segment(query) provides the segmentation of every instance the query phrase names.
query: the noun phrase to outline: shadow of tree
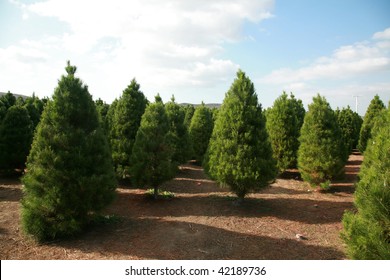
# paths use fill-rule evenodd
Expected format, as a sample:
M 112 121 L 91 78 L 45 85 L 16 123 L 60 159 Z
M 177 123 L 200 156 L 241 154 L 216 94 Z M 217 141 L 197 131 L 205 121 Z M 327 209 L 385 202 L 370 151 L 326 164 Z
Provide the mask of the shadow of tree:
M 353 209 L 353 202 L 320 201 L 308 199 L 290 198 L 246 198 L 243 204 L 239 206 L 234 204 L 235 197 L 231 196 L 210 195 L 206 196 L 178 196 L 171 200 L 159 200 L 155 201 L 148 199 L 143 194 L 125 193 L 119 193 L 117 197 L 118 201 L 109 208 L 116 214 L 128 217 L 137 217 L 141 218 L 148 217 L 183 217 L 187 216 L 232 217 L 263 217 L 268 216 L 275 217 L 286 220 L 302 222 L 308 224 L 322 224 L 340 222 L 346 209 Z M 116 205 L 122 205 L 127 203 L 131 205 L 131 211 L 125 212 L 120 208 L 115 208 Z M 332 209 L 329 215 L 327 209 Z
M 20 201 L 23 195 L 22 192 L 21 185 L 3 185 L 1 186 L 0 187 L 0 201 L 7 201 L 12 202 Z
M 124 219 L 120 225 L 95 230 L 87 233 L 81 238 L 75 241 L 63 241 L 53 244 L 68 249 L 77 249 L 87 253 L 100 253 L 102 258 L 120 258 L 163 259 L 167 260 L 174 259 L 279 259 L 283 260 L 298 259 L 345 259 L 344 253 L 333 248 L 307 244 L 307 241 L 297 241 L 293 239 L 281 239 L 265 236 L 259 236 L 242 233 L 200 224 L 177 221 L 167 221 L 159 219 Z

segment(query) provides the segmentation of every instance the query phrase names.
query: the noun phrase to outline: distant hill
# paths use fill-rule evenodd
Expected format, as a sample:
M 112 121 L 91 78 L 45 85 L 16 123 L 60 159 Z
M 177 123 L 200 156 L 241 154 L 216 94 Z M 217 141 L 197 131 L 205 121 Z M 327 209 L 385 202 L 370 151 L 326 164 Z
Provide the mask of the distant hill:
M 206 104 L 205 105 L 205 106 L 212 109 L 213 108 L 220 108 L 221 106 L 221 104 L 217 103 L 208 103 Z M 191 105 L 195 107 L 201 106 L 201 104 L 197 104 L 185 103 L 181 103 L 178 105 L 184 106 Z
M 17 94 L 11 93 L 17 98 L 22 97 L 24 99 L 28 98 L 30 96 L 28 96 Z M 4 92 L 0 92 L 0 97 L 7 94 L 7 93 Z

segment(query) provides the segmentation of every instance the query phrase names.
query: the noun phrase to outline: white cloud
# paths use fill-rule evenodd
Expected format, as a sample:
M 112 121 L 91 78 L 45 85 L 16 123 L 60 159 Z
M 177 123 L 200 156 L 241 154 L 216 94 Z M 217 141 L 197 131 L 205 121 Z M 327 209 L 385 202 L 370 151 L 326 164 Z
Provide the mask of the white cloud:
M 335 50 L 330 57 L 322 57 L 318 59 L 310 65 L 296 69 L 286 68 L 275 70 L 268 75 L 262 78 L 261 82 L 268 83 L 274 83 L 278 84 L 293 83 L 304 81 L 311 81 L 321 79 L 327 79 L 336 80 L 354 77 L 364 74 L 371 74 L 376 72 L 389 71 L 390 69 L 390 45 L 388 41 L 357 43 L 353 45 L 343 46 Z
M 259 88 L 265 87 L 276 92 L 291 91 L 307 105 L 311 102 L 312 97 L 317 93 L 324 95 L 334 108 L 341 107 L 349 105 L 354 107 L 354 95 L 360 95 L 362 104 L 359 110 L 360 115 L 364 113 L 371 99 L 378 94 L 386 104 L 390 97 L 390 84 L 387 79 L 390 75 L 390 28 L 383 31 L 375 33 L 370 40 L 340 47 L 333 51 L 331 55 L 318 58 L 305 66 L 294 69 L 292 68 L 282 68 L 274 70 L 269 74 L 258 79 Z M 266 104 L 270 106 L 273 104 Z
M 55 18 L 69 27 L 68 32 L 49 38 L 45 38 L 32 42 L 27 47 L 24 43 L 14 46 L 17 50 L 2 49 L 3 57 L 19 56 L 19 60 L 25 60 L 26 64 L 33 63 L 32 59 L 41 60 L 35 62 L 46 63 L 45 67 L 55 72 L 53 66 L 58 67 L 57 62 L 69 59 L 78 66 L 80 76 L 89 84 L 91 92 L 109 101 L 118 96 L 133 77 L 137 77 L 144 91 L 155 91 L 149 94 L 154 94 L 158 91 L 169 91 L 181 86 L 214 87 L 233 77 L 235 72 L 239 66 L 233 61 L 220 58 L 225 44 L 245 40 L 242 28 L 245 21 L 257 23 L 272 16 L 273 0 L 254 1 L 250 0 L 237 1 L 231 0 L 201 0 L 193 1 L 171 0 L 166 1 L 154 0 L 108 0 L 104 1 L 86 0 L 50 0 L 29 4 L 20 4 L 15 0 L 11 0 L 27 15 Z M 35 85 L 30 90 L 48 90 L 42 85 L 49 83 L 42 73 L 35 72 Z M 9 75 L 9 87 L 13 87 L 18 82 Z M 15 67 L 10 60 L 6 68 Z M 26 49 L 28 53 L 28 57 L 22 55 Z M 24 19 L 29 21 L 31 16 Z M 46 96 L 52 92 L 45 92 Z
M 390 40 L 390 28 L 387 28 L 387 29 L 381 32 L 378 32 L 373 35 L 373 39 L 382 40 Z

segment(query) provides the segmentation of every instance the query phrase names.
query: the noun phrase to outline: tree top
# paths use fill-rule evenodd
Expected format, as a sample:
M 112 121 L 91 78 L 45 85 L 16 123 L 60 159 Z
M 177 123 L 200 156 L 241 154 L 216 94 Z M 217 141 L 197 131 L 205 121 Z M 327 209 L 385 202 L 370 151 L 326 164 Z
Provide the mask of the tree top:
M 67 63 L 67 67 L 66 65 L 65 69 L 69 76 L 70 75 L 74 75 L 77 69 L 77 67 L 75 66 L 70 65 L 70 61 L 68 59 Z

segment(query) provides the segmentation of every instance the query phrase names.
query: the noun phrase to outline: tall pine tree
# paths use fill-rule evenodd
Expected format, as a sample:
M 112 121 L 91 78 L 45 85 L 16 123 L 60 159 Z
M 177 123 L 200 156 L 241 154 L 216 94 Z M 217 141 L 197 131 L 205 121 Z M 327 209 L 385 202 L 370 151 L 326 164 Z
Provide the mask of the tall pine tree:
M 298 167 L 304 180 L 308 182 L 313 186 L 320 186 L 325 188 L 329 187 L 330 180 L 335 177 L 343 173 L 345 162 L 345 151 L 344 144 L 341 137 L 341 132 L 336 120 L 336 115 L 324 97 L 317 95 L 309 106 L 309 110 L 305 116 L 304 123 L 301 130 L 300 143 L 300 147 L 298 153 Z
M 113 200 L 116 186 L 115 177 L 108 142 L 101 127 L 95 105 L 87 87 L 79 78 L 75 77 L 76 67 L 68 63 L 66 69 L 67 75 L 61 77 L 55 90 L 51 101 L 46 105 L 35 135 L 27 164 L 27 172 L 23 179 L 24 184 L 22 206 L 22 224 L 25 232 L 40 241 L 53 239 L 73 235 L 81 231 L 88 223 L 92 214 L 98 212 Z
M 193 155 L 196 161 L 200 164 L 202 164 L 204 156 L 207 150 L 214 125 L 213 120 L 213 116 L 211 110 L 204 105 L 203 101 L 202 104 L 196 108 L 193 116 L 191 120 L 191 124 L 189 130 L 190 137 L 193 149 Z
M 340 110 L 336 111 L 337 122 L 341 130 L 342 138 L 344 141 L 344 145 L 346 149 L 346 156 L 348 157 L 352 150 L 356 147 L 359 137 L 361 126 L 362 121 L 360 116 L 356 113 L 351 110 L 349 106 Z
M 23 170 L 24 168 L 31 145 L 33 136 L 33 124 L 27 110 L 23 106 L 13 105 L 8 110 L 3 120 L 0 124 L 0 168 L 11 173 L 16 169 Z
M 385 107 L 384 103 L 382 101 L 378 95 L 376 95 L 371 101 L 369 106 L 364 117 L 363 122 L 360 133 L 358 148 L 363 154 L 365 150 L 368 142 L 372 135 L 371 134 L 372 129 L 375 124 L 375 120 L 376 118 Z
M 258 102 L 253 83 L 240 69 L 235 80 L 226 94 L 215 125 L 209 147 L 207 170 L 210 175 L 223 185 L 228 185 L 232 191 L 237 195 L 240 201 L 244 198 L 247 193 L 265 186 L 276 177 L 276 168 L 274 159 L 272 157 L 272 151 L 265 125 L 265 119 L 262 113 L 262 109 Z
M 302 102 L 298 100 L 291 94 L 290 99 L 285 92 L 280 97 L 275 100 L 272 108 L 268 110 L 266 115 L 267 119 L 266 125 L 272 146 L 274 158 L 276 159 L 278 169 L 282 172 L 287 169 L 296 167 L 297 163 L 297 154 L 299 146 L 299 142 L 300 130 L 303 123 L 304 113 L 305 111 Z
M 165 111 L 164 105 L 159 97 L 156 98 L 156 102 L 148 105 L 142 118 L 140 127 L 137 133 L 135 142 L 133 148 L 131 159 L 132 165 L 131 170 L 132 178 L 137 185 L 146 185 L 154 188 L 154 197 L 157 198 L 159 186 L 165 181 L 173 177 L 173 172 L 174 168 L 172 160 L 173 150 L 171 143 L 169 132 L 169 124 L 167 115 Z
M 128 87 L 124 90 L 122 95 L 115 106 L 111 126 L 110 140 L 114 165 L 118 178 L 124 178 L 129 175 L 128 170 L 130 166 L 130 159 L 133 146 L 137 132 L 141 122 L 141 118 L 148 102 L 145 96 L 140 90 L 140 86 L 134 78 Z
M 390 140 L 390 109 L 387 109 L 383 119 L 380 120 L 381 124 L 376 127 L 373 133 L 373 140 L 368 143 L 364 156 L 364 160 L 359 175 L 359 181 L 354 196 L 357 213 L 347 212 L 343 218 L 344 231 L 342 233 L 342 237 L 346 244 L 349 257 L 355 259 L 377 259 L 390 260 Z
M 174 97 L 172 97 L 171 101 L 165 104 L 165 107 L 170 129 L 170 137 L 174 151 L 172 158 L 173 161 L 179 164 L 184 163 L 190 159 L 192 147 L 191 148 L 188 130 L 184 122 L 185 116 L 185 112 L 184 108 L 176 103 Z

